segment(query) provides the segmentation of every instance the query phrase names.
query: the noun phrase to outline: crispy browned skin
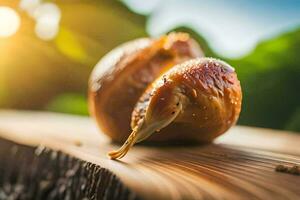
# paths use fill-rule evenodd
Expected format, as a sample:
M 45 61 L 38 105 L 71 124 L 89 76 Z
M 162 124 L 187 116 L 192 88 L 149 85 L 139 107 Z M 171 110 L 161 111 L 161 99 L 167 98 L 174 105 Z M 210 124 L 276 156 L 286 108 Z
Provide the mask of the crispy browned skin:
M 135 105 L 145 90 L 156 78 L 176 64 L 181 63 L 189 59 L 203 56 L 202 51 L 195 41 L 186 34 L 182 33 L 172 33 L 157 39 L 139 39 L 125 44 L 113 50 L 98 63 L 91 76 L 89 84 L 89 104 L 91 113 L 97 121 L 97 123 L 104 133 L 111 137 L 113 141 L 124 142 L 130 134 L 131 130 L 130 123 L 131 119 L 131 115 Z
M 179 143 L 186 142 L 209 142 L 226 131 L 237 121 L 241 108 L 242 95 L 241 90 L 240 83 L 233 68 L 226 63 L 222 61 L 210 58 L 201 58 L 192 60 L 176 66 L 158 79 L 150 86 L 140 99 L 136 106 L 132 116 L 132 128 L 136 127 L 139 120 L 145 117 L 146 112 L 148 112 L 148 118 L 159 121 L 167 118 L 174 114 L 180 102 L 182 107 L 180 112 L 172 122 L 158 132 L 150 136 L 151 141 L 156 141 L 172 143 L 173 142 Z
M 152 83 L 140 98 L 133 112 L 131 124 L 132 128 L 132 132 L 126 141 L 120 149 L 109 153 L 109 157 L 112 159 L 122 158 L 134 144 L 142 141 L 148 138 L 154 141 L 165 142 L 169 143 L 176 142 L 209 142 L 229 129 L 237 121 L 241 108 L 242 94 L 239 80 L 233 68 L 223 61 L 211 58 L 200 58 L 191 60 L 175 66 Z

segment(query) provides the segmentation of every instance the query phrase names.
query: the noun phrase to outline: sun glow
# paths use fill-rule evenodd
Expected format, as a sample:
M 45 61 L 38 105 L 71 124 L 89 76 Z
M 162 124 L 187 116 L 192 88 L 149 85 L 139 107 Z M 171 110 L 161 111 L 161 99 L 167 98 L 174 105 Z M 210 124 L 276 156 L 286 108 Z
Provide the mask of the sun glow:
M 59 26 L 61 15 L 61 11 L 59 7 L 54 3 L 50 2 L 46 2 L 42 0 L 21 0 L 19 5 L 21 9 L 27 13 L 30 17 L 34 19 L 36 23 L 35 26 L 35 32 L 38 37 L 43 40 L 50 40 L 54 39 L 57 35 L 59 31 Z
M 17 12 L 11 8 L 9 7 L 4 6 L 0 6 L 0 38 L 3 37 L 8 37 L 14 35 L 18 30 L 20 26 L 20 18 Z

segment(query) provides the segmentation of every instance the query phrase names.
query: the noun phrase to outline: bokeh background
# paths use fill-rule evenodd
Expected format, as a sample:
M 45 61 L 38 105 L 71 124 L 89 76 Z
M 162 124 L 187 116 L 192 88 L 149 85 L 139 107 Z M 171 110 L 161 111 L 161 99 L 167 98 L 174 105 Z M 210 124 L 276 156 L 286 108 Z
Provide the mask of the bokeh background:
M 90 72 L 102 56 L 113 48 L 122 43 L 139 37 L 156 36 L 172 31 L 184 31 L 190 33 L 201 45 L 207 55 L 223 59 L 235 67 L 243 88 L 243 107 L 239 124 L 289 130 L 300 133 L 300 1 L 296 0 L 251 0 L 233 0 L 229 1 L 221 0 L 154 0 L 150 1 L 132 0 L 117 1 L 113 0 L 0 0 L 0 109 L 9 109 L 43 110 L 83 115 L 88 115 L 87 102 L 87 85 Z

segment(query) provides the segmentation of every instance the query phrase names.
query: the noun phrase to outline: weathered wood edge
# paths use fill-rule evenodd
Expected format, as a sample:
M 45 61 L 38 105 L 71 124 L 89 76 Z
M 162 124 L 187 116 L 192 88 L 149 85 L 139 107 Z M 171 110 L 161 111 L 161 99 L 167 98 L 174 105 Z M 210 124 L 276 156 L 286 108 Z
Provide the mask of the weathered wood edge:
M 34 147 L 15 143 L 11 141 L 0 138 L 0 158 L 1 162 L 0 169 L 0 199 L 21 200 L 34 199 L 47 200 L 62 199 L 72 199 L 118 200 L 140 200 L 134 191 L 128 189 L 118 177 L 112 172 L 107 169 L 95 164 L 78 159 L 65 153 L 44 147 Z
M 151 181 L 144 178 L 146 177 L 151 178 L 153 171 L 149 171 L 147 163 L 157 165 L 147 158 L 149 153 L 152 155 L 161 155 L 165 158 L 163 162 L 170 161 L 172 164 L 172 153 L 178 152 L 178 149 L 170 148 L 161 149 L 144 147 L 139 146 L 133 149 L 124 161 L 118 162 L 108 160 L 105 155 L 108 150 L 115 147 L 110 144 L 107 139 L 100 135 L 88 118 L 76 117 L 71 116 L 72 120 L 68 121 L 67 115 L 63 115 L 44 113 L 16 112 L 0 112 L 0 131 L 7 131 L 0 134 L 6 138 L 15 141 L 16 137 L 22 143 L 32 145 L 43 144 L 46 146 L 50 145 L 52 149 L 61 150 L 68 154 L 77 155 L 78 157 L 109 169 L 113 172 L 133 191 L 137 191 L 142 196 L 148 196 L 149 200 L 153 195 L 164 199 L 164 193 L 157 187 L 145 188 Z M 276 163 L 281 163 L 280 159 L 285 157 L 287 153 L 294 156 L 289 156 L 286 160 L 288 163 L 299 162 L 299 144 L 300 138 L 298 135 L 272 130 L 255 128 L 254 131 L 260 133 L 253 133 L 253 128 L 241 127 L 235 127 L 222 137 L 215 141 L 221 149 L 223 145 L 230 147 L 234 147 L 240 155 L 234 155 L 234 152 L 226 154 L 216 152 L 216 161 L 225 155 L 224 160 L 238 162 L 245 160 L 241 156 L 254 153 L 260 156 L 269 156 L 273 163 L 267 167 L 268 173 L 272 170 Z M 137 176 L 136 171 L 137 166 L 142 173 L 146 170 L 150 174 L 143 174 L 147 176 L 141 177 Z M 52 134 L 58 130 L 63 134 L 71 132 L 73 136 L 63 135 Z M 76 147 L 77 141 L 83 141 L 83 147 Z M 295 183 L 299 183 L 299 179 L 287 177 Z M 211 147 L 204 147 L 204 152 L 211 152 Z M 203 166 L 199 165 L 199 169 L 209 173 Z M 243 153 L 243 149 L 247 150 L 249 146 L 252 150 Z M 67 129 L 61 128 L 67 122 Z M 74 124 L 75 128 L 70 128 L 70 123 Z M 258 149 L 267 150 L 269 152 L 262 152 Z M 91 152 L 95 155 L 89 157 L 89 152 Z M 287 193 L 290 195 L 297 195 L 297 193 Z M 190 150 L 184 153 L 188 156 Z M 45 126 L 50 127 L 50 129 L 44 129 Z M 227 163 L 228 167 L 234 165 Z M 32 141 L 33 137 L 37 141 Z M 169 153 L 164 153 L 166 149 Z M 214 196 L 219 196 L 216 192 Z M 270 152 L 278 152 L 274 154 Z M 260 153 L 268 153 L 264 155 Z M 29 137 L 22 137 L 25 135 Z M 234 161 L 236 157 L 238 160 Z M 285 193 L 278 193 L 282 195 Z M 205 165 L 205 161 L 202 165 Z

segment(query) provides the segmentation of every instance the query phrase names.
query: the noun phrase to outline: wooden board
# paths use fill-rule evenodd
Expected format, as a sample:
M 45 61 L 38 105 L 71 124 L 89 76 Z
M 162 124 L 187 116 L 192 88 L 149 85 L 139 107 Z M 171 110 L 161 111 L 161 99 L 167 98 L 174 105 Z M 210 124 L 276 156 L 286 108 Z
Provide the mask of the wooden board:
M 91 118 L 59 114 L 36 112 L 0 111 L 0 137 L 21 144 L 32 146 L 42 145 L 65 153 L 82 160 L 87 161 L 108 169 L 112 172 L 132 191 L 143 199 L 300 199 L 300 176 L 275 172 L 276 165 L 281 164 L 289 166 L 300 165 L 300 135 L 285 132 L 266 129 L 237 126 L 233 128 L 226 134 L 217 139 L 214 144 L 198 146 L 159 147 L 136 145 L 122 161 L 109 160 L 106 156 L 107 152 L 118 147 L 110 143 L 109 139 L 99 132 Z

